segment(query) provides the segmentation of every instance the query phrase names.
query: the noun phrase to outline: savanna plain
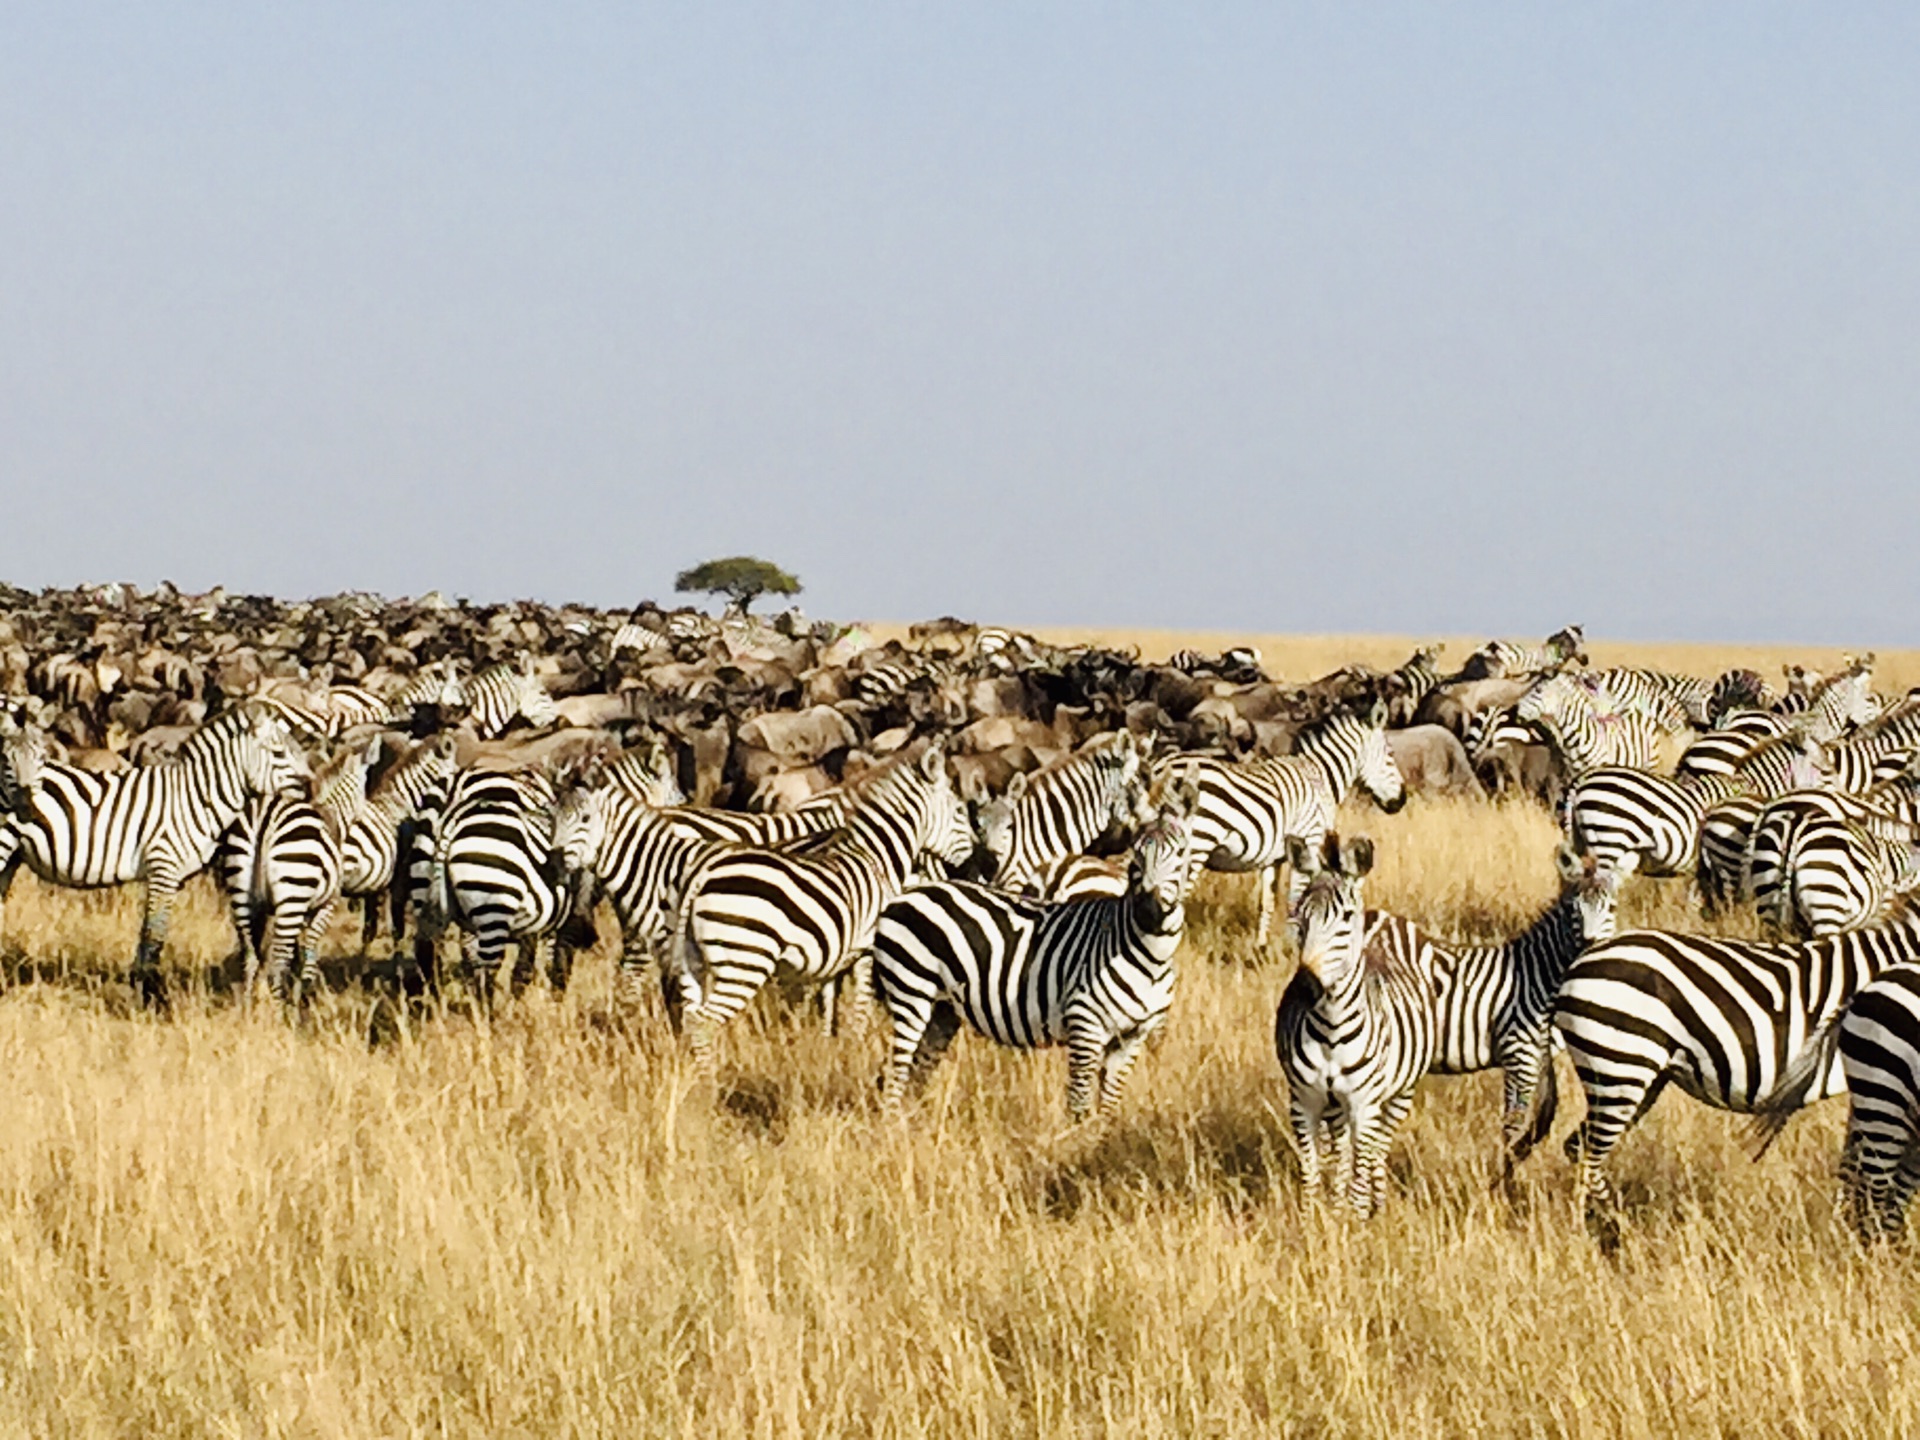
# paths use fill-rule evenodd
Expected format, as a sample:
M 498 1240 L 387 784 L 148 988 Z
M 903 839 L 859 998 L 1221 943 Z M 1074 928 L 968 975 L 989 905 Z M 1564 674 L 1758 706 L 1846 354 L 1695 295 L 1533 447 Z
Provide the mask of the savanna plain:
M 877 1114 L 883 1023 L 862 1039 L 830 1038 L 809 1011 L 771 997 L 723 1036 L 716 1081 L 696 1080 L 659 1010 L 615 995 L 610 916 L 564 997 L 536 988 L 485 1023 L 460 1003 L 403 1014 L 345 974 L 302 1024 L 240 1008 L 209 977 L 231 948 L 229 922 L 202 880 L 174 923 L 172 1014 L 136 1012 L 123 978 L 138 924 L 137 895 L 55 893 L 22 876 L 0 926 L 0 1434 L 308 1436 L 1857 1435 L 1920 1433 L 1920 1271 L 1910 1250 L 1864 1256 L 1831 1213 L 1844 1100 L 1812 1109 L 1757 1166 L 1738 1120 L 1670 1093 L 1615 1157 L 1630 1227 L 1620 1255 L 1603 1259 L 1581 1225 L 1559 1142 L 1581 1107 L 1564 1061 L 1556 1132 L 1504 1197 L 1490 1187 L 1499 1130 L 1497 1075 L 1427 1082 L 1393 1157 L 1390 1201 L 1371 1224 L 1301 1200 L 1272 1043 L 1273 1011 L 1293 964 L 1283 942 L 1255 952 L 1250 878 L 1204 876 L 1193 904 L 1173 1016 L 1105 1132 L 1065 1128 L 1063 1055 L 1009 1053 L 967 1036 L 898 1122 Z M 1378 842 L 1368 899 L 1464 938 L 1521 929 L 1554 894 L 1554 821 L 1529 805 L 1414 801 L 1396 816 L 1354 806 L 1342 822 Z M 1080 633 L 1153 652 L 1254 641 L 1275 673 L 1301 680 L 1352 660 L 1397 664 L 1408 640 Z M 1817 650 L 1592 645 L 1593 663 L 1655 663 L 1699 673 L 1835 659 Z M 1624 896 L 1622 924 L 1702 929 L 1682 881 L 1638 880 Z M 1881 656 L 1877 684 L 1896 693 L 1920 681 L 1920 653 Z

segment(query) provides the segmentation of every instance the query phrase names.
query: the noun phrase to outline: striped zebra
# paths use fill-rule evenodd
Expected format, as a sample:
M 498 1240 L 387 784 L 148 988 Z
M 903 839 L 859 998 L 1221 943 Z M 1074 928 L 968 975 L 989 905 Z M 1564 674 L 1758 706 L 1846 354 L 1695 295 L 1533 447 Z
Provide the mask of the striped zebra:
M 726 845 L 747 844 L 765 848 L 797 848 L 820 843 L 843 826 L 857 801 L 849 792 L 836 792 L 790 812 L 748 813 L 659 806 L 637 797 L 608 769 L 601 777 L 586 777 L 561 795 L 555 822 L 556 846 L 584 857 L 581 863 L 597 883 L 601 894 L 613 904 L 622 932 L 620 976 L 628 995 L 637 995 L 647 966 L 662 956 L 687 879 L 701 860 Z M 669 1015 L 678 1026 L 686 1000 L 677 977 L 662 966 Z
M 0 715 L 0 820 L 10 816 L 25 817 L 31 811 L 31 798 L 44 768 L 53 758 L 50 738 L 46 731 L 35 726 L 22 726 L 10 715 Z
M 1727 716 L 1736 711 L 1769 711 L 1777 698 L 1761 675 L 1751 669 L 1733 668 L 1722 673 L 1712 684 L 1706 710 L 1707 726 L 1719 728 Z
M 1863 1243 L 1899 1240 L 1905 1233 L 1907 1211 L 1920 1178 L 1920 962 L 1907 961 L 1887 967 L 1853 997 L 1822 1045 L 1810 1046 L 1798 1064 L 1801 1069 L 1825 1069 L 1830 1062 L 1823 1050 L 1836 1050 L 1850 1097 L 1850 1118 L 1840 1164 L 1843 1205 Z M 1774 1125 L 1784 1122 L 1785 1114 L 1770 1118 Z
M 283 793 L 257 799 L 220 835 L 212 865 L 227 898 L 238 939 L 243 968 L 242 995 L 251 998 L 263 964 L 270 991 L 283 1001 L 295 996 L 303 1002 L 319 982 L 318 948 L 341 891 L 342 851 L 336 830 L 317 804 Z
M 1290 1119 L 1306 1192 L 1316 1196 L 1329 1179 L 1360 1215 L 1372 1216 L 1386 1196 L 1386 1154 L 1410 1106 L 1417 1081 L 1430 1069 L 1439 1049 L 1431 999 L 1440 982 L 1437 952 L 1430 946 L 1417 947 L 1394 968 L 1372 968 L 1365 959 L 1383 917 L 1367 915 L 1362 900 L 1363 880 L 1373 864 L 1373 844 L 1363 835 L 1344 842 L 1329 833 L 1318 851 L 1296 836 L 1288 842 L 1292 865 L 1307 881 L 1294 910 L 1302 935 L 1299 967 L 1282 995 L 1275 1021 L 1275 1051 L 1288 1082 Z
M 457 739 L 449 732 L 417 745 L 390 766 L 370 792 L 367 786 L 367 772 L 381 748 L 381 742 L 347 753 L 335 774 L 315 787 L 314 803 L 341 838 L 341 894 L 362 910 L 362 945 L 370 945 L 377 934 L 384 900 L 393 892 L 404 844 L 403 831 L 422 803 L 454 774 Z M 395 917 L 395 940 L 400 938 L 400 921 Z
M 560 717 L 557 707 L 534 671 L 532 657 L 527 655 L 518 663 L 498 663 L 472 676 L 464 685 L 464 697 L 474 730 L 483 738 L 497 738 L 519 719 L 536 729 L 554 725 Z
M 1657 759 L 1664 732 L 1643 715 L 1614 713 L 1601 710 L 1592 691 L 1565 673 L 1551 676 L 1532 687 L 1514 706 L 1515 718 L 1538 726 L 1558 748 L 1574 781 L 1592 769 L 1607 765 L 1649 770 Z
M 1057 860 L 1042 868 L 1034 878 L 1027 893 L 1033 898 L 1054 902 L 1118 896 L 1126 893 L 1129 865 L 1126 857 L 1109 857 L 1086 855 L 1070 855 Z
M 1039 873 L 1052 863 L 1089 851 L 1105 836 L 1128 831 L 1142 821 L 1147 792 L 1140 751 L 1132 736 L 1122 730 L 1100 736 L 1063 761 L 1031 776 L 1016 773 L 1003 798 L 987 801 L 977 808 L 976 823 L 983 846 L 995 858 L 994 884 L 1009 891 L 1037 893 Z
M 1784 935 L 1818 937 L 1870 924 L 1887 911 L 1893 900 L 1920 882 L 1912 828 L 1896 839 L 1885 839 L 1858 822 L 1834 817 L 1814 817 L 1798 828 L 1785 858 L 1784 896 L 1777 903 L 1764 894 L 1756 897 L 1758 911 Z
M 1234 763 L 1207 756 L 1176 755 L 1160 763 L 1154 780 L 1159 786 L 1189 775 L 1198 786 L 1199 798 L 1193 817 L 1195 867 L 1228 872 L 1260 871 L 1260 911 L 1255 944 L 1265 945 L 1270 933 L 1280 866 L 1287 859 L 1289 839 L 1298 837 L 1314 848 L 1332 826 L 1338 806 L 1356 786 L 1362 786 L 1391 814 L 1405 802 L 1405 785 L 1384 738 L 1385 707 L 1377 702 L 1364 716 L 1339 711 L 1299 735 L 1294 756 Z M 1305 880 L 1296 873 L 1288 886 L 1289 915 Z
M 873 778 L 841 833 L 801 854 L 731 845 L 706 858 L 689 879 L 675 919 L 673 974 L 684 1001 L 683 1022 L 696 1062 L 707 1065 L 715 1031 L 743 1008 L 777 970 L 822 985 L 864 961 L 882 905 L 903 887 L 921 854 L 957 866 L 971 859 L 977 842 L 946 770 L 943 750 L 935 743 L 914 759 L 903 757 Z
M 260 707 L 240 706 L 206 723 L 168 760 L 104 775 L 53 762 L 42 764 L 24 812 L 16 812 L 0 835 L 0 902 L 23 861 L 43 883 L 88 889 L 142 880 L 145 891 L 140 937 L 131 972 L 142 1000 L 164 1006 L 167 994 L 158 967 L 175 897 L 184 882 L 209 864 L 219 837 L 252 799 L 299 785 L 309 766 L 279 717 Z
M 1757 746 L 1730 773 L 1663 777 L 1641 770 L 1606 766 L 1589 771 L 1573 784 L 1566 801 L 1567 832 L 1576 854 L 1591 857 L 1603 872 L 1621 877 L 1633 873 L 1664 876 L 1699 873 L 1703 826 L 1708 812 L 1736 797 L 1770 797 L 1807 783 L 1817 773 L 1806 746 L 1784 743 Z
M 521 954 L 508 983 L 516 988 L 544 966 L 554 990 L 566 988 L 574 939 L 562 930 L 575 915 L 576 876 L 584 869 L 586 856 L 557 848 L 554 821 L 558 795 L 552 781 L 541 771 L 500 772 L 464 770 L 452 777 L 445 803 L 424 827 L 427 873 L 415 946 L 415 972 L 430 985 L 436 977 L 438 940 L 447 928 L 456 927 L 470 938 L 464 946 L 472 985 L 481 1004 L 490 1006 L 508 942 L 518 942 Z
M 880 913 L 874 941 L 874 986 L 891 1022 L 890 1057 L 881 1088 L 883 1109 L 896 1111 L 910 1088 L 922 1082 L 964 1023 L 1000 1045 L 1028 1049 L 1065 1045 L 1068 1051 L 1067 1110 L 1073 1123 L 1113 1109 L 1142 1046 L 1164 1026 L 1175 988 L 1174 958 L 1183 932 L 1193 837 L 1185 813 L 1195 797 L 1190 787 L 1145 828 L 1132 854 L 1123 896 L 1052 905 L 961 881 L 918 885 L 893 898 Z
M 1875 842 L 1903 847 L 1911 843 L 1920 820 L 1920 785 L 1902 769 L 1901 776 L 1860 793 L 1848 793 L 1836 786 L 1793 789 L 1773 796 L 1754 816 L 1747 835 L 1739 869 L 1740 896 L 1753 899 L 1762 916 L 1784 930 L 1790 930 L 1793 857 L 1802 827 L 1815 820 L 1831 820 L 1853 825 Z
M 1600 701 L 1601 708 L 1619 714 L 1640 714 L 1669 734 L 1676 734 L 1691 727 L 1705 727 L 1711 684 L 1706 680 L 1648 668 L 1617 667 L 1589 672 L 1582 678 Z
M 1552 635 L 1540 646 L 1505 640 L 1490 640 L 1467 659 L 1458 678 L 1469 679 L 1516 677 L 1532 674 L 1558 673 L 1570 665 L 1587 664 L 1583 627 L 1571 624 Z
M 1573 1142 L 1590 1221 L 1609 1247 L 1619 1238 L 1613 1188 L 1603 1169 L 1607 1157 L 1670 1081 L 1702 1103 L 1737 1112 L 1774 1111 L 1838 1093 L 1844 1080 L 1835 1065 L 1816 1070 L 1788 1093 L 1779 1086 L 1791 1063 L 1864 984 L 1889 965 L 1920 956 L 1920 911 L 1902 905 L 1884 924 L 1797 944 L 1772 944 L 1650 931 L 1626 932 L 1591 948 L 1575 961 L 1560 989 L 1553 1017 L 1586 1095 L 1587 1111 Z
M 1675 769 L 1676 777 L 1710 777 L 1731 775 L 1758 749 L 1773 741 L 1791 738 L 1798 744 L 1817 744 L 1802 727 L 1796 728 L 1787 718 L 1760 711 L 1741 711 L 1724 717 L 1721 727 L 1698 736 L 1682 753 Z
M 1433 978 L 1424 1000 L 1437 1032 L 1428 1072 L 1464 1075 L 1498 1067 L 1504 1074 L 1502 1180 L 1506 1179 L 1550 1129 L 1556 1108 L 1556 1090 L 1551 1061 L 1551 1018 L 1556 993 L 1571 963 L 1588 946 L 1614 934 L 1618 882 L 1593 863 L 1562 846 L 1557 855 L 1561 884 L 1560 897 L 1523 932 L 1500 943 L 1467 945 L 1438 940 L 1412 921 L 1380 912 L 1366 913 L 1363 969 L 1370 973 Z
M 422 667 L 407 683 L 391 695 L 383 696 L 361 686 L 334 685 L 329 689 L 322 728 L 329 737 L 337 737 L 349 729 L 362 725 L 411 728 L 420 709 L 432 707 L 444 714 L 456 713 L 465 703 L 465 692 L 452 661 L 444 659 Z

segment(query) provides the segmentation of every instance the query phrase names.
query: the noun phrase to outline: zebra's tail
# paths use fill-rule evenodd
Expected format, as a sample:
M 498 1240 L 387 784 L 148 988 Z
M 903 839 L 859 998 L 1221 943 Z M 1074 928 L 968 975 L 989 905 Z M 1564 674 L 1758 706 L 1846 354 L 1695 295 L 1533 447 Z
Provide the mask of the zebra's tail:
M 1762 1158 L 1796 1113 L 1807 1103 L 1811 1093 L 1834 1062 L 1844 1008 L 1811 1035 L 1801 1049 L 1782 1071 L 1773 1089 L 1756 1106 L 1746 1134 L 1747 1149 L 1754 1160 Z

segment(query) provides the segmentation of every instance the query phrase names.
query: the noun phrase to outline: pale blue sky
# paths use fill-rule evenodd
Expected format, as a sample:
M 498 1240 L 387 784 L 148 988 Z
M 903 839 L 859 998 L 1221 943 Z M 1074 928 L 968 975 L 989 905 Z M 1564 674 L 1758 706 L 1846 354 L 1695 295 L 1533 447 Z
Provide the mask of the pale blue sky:
M 303 594 L 353 587 L 625 602 L 666 592 L 677 568 L 715 553 L 763 552 L 802 574 L 812 614 L 1287 630 L 1537 632 L 1577 618 L 1595 635 L 1920 644 L 1920 10 L 1908 6 L 686 5 L 74 5 L 0 10 L 0 576 L 31 585 L 124 577 Z

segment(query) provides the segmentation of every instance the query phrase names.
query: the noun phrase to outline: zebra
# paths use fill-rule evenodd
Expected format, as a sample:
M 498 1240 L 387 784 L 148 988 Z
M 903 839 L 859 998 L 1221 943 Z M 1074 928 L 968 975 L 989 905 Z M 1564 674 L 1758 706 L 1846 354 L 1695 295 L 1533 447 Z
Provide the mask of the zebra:
M 1188 786 L 1146 827 L 1134 848 L 1123 896 L 1051 904 L 960 881 L 918 885 L 893 898 L 880 913 L 874 941 L 874 986 L 891 1022 L 890 1055 L 882 1086 L 882 1110 L 897 1111 L 910 1087 L 922 1081 L 965 1023 L 1000 1045 L 1028 1049 L 1064 1044 L 1068 1050 L 1067 1110 L 1072 1123 L 1112 1111 L 1141 1048 L 1164 1026 L 1175 988 L 1175 954 L 1183 933 L 1193 837 L 1186 817 L 1197 792 Z
M 1294 910 L 1302 935 L 1299 968 L 1284 991 L 1275 1016 L 1275 1050 L 1289 1088 L 1289 1114 L 1306 1193 L 1317 1196 L 1326 1180 L 1345 1188 L 1350 1206 L 1364 1216 L 1372 1216 L 1386 1196 L 1386 1153 L 1411 1104 L 1415 1085 L 1439 1053 L 1431 998 L 1440 984 L 1438 953 L 1430 946 L 1417 947 L 1389 969 L 1370 967 L 1365 958 L 1383 920 L 1364 911 L 1361 888 L 1374 860 L 1372 842 L 1362 835 L 1343 842 L 1329 832 L 1317 852 L 1298 836 L 1288 841 L 1292 866 L 1307 881 Z
M 1438 940 L 1412 921 L 1380 912 L 1367 912 L 1363 968 L 1371 973 L 1433 977 L 1433 987 L 1425 998 L 1437 1033 L 1428 1072 L 1461 1075 L 1498 1067 L 1504 1074 L 1502 1181 L 1506 1180 L 1550 1129 L 1556 1106 L 1556 1086 L 1551 1061 L 1551 1017 L 1556 992 L 1571 963 L 1586 947 L 1613 934 L 1619 880 L 1563 845 L 1556 854 L 1561 884 L 1560 897 L 1525 930 L 1501 943 L 1469 945 Z
M 267 984 L 276 997 L 286 1001 L 296 985 L 302 1002 L 318 983 L 318 947 L 341 891 L 342 849 L 336 830 L 320 807 L 290 794 L 259 797 L 221 834 L 211 865 L 225 891 L 238 938 L 243 968 L 242 995 L 251 998 L 264 956 Z
M 746 1005 L 777 969 L 820 985 L 854 969 L 858 994 L 880 909 L 901 889 L 922 853 L 955 867 L 971 859 L 977 842 L 946 769 L 943 750 L 936 742 L 915 758 L 903 757 L 873 777 L 842 831 L 800 854 L 730 844 L 707 857 L 688 879 L 675 920 L 673 971 L 682 999 L 682 1023 L 697 1065 L 708 1065 L 715 1031 Z
M 1769 711 L 1776 698 L 1762 676 L 1750 669 L 1735 668 L 1723 672 L 1712 684 L 1706 709 L 1706 722 L 1712 727 L 1719 728 L 1725 717 L 1736 710 Z
M 1706 680 L 1648 668 L 1617 667 L 1588 673 L 1583 679 L 1602 704 L 1614 713 L 1642 715 L 1672 735 L 1697 725 L 1704 726 L 1711 687 Z
M 751 844 L 766 848 L 803 847 L 820 843 L 844 825 L 856 801 L 839 791 L 791 812 L 747 813 L 658 806 L 637 798 L 609 765 L 603 774 L 586 776 L 561 795 L 555 818 L 555 847 L 583 855 L 582 866 L 596 880 L 601 894 L 613 904 L 623 935 L 618 974 L 628 995 L 638 995 L 644 970 L 662 953 L 688 875 L 703 858 L 726 844 Z M 669 1016 L 678 1027 L 684 1003 L 677 976 L 663 971 Z
M 444 714 L 456 712 L 465 702 L 465 692 L 452 661 L 444 660 L 425 665 L 405 685 L 387 697 L 360 686 L 334 685 L 327 692 L 327 710 L 321 718 L 325 734 L 334 738 L 359 725 L 411 728 L 420 709 L 434 707 Z
M 1085 853 L 1106 834 L 1128 830 L 1140 822 L 1147 797 L 1139 747 L 1128 733 L 1120 731 L 1103 735 L 1057 765 L 1032 775 L 1015 774 L 1003 798 L 979 805 L 975 820 L 983 846 L 997 861 L 992 882 L 1005 890 L 1034 892 L 1040 871 L 1063 858 Z
M 1800 943 L 1763 943 L 1650 931 L 1624 932 L 1587 950 L 1575 961 L 1559 991 L 1552 1016 L 1585 1092 L 1587 1111 L 1568 1148 L 1578 1156 L 1589 1221 L 1609 1249 L 1619 1240 L 1613 1188 L 1603 1169 L 1607 1157 L 1670 1081 L 1702 1103 L 1738 1112 L 1774 1111 L 1838 1093 L 1843 1081 L 1835 1065 L 1804 1075 L 1788 1092 L 1780 1084 L 1791 1063 L 1867 981 L 1891 964 L 1920 957 L 1920 910 L 1902 905 L 1883 924 Z
M 1632 768 L 1601 766 L 1587 772 L 1572 786 L 1566 801 L 1567 832 L 1577 854 L 1593 857 L 1601 870 L 1620 876 L 1635 872 L 1653 875 L 1699 874 L 1704 822 L 1710 810 L 1738 797 L 1777 795 L 1812 778 L 1817 772 L 1804 745 L 1765 744 L 1748 753 L 1738 766 L 1724 774 L 1686 774 L 1668 778 Z
M 1127 889 L 1128 862 L 1125 857 L 1100 857 L 1089 855 L 1069 855 L 1042 867 L 1028 887 L 1029 897 L 1056 902 L 1124 895 Z
M 1557 745 L 1574 780 L 1598 766 L 1622 766 L 1648 770 L 1656 760 L 1663 735 L 1661 728 L 1642 715 L 1613 713 L 1600 710 L 1592 691 L 1562 672 L 1537 683 L 1514 705 L 1515 718 L 1537 725 Z
M 557 848 L 553 823 L 557 797 L 554 783 L 540 771 L 500 772 L 465 770 L 453 777 L 444 804 L 424 831 L 428 860 L 420 922 L 415 944 L 415 971 L 430 984 L 435 974 L 437 940 L 452 925 L 472 936 L 467 951 L 471 981 L 482 1006 L 491 1006 L 496 977 L 510 939 L 519 941 L 522 954 L 509 983 L 544 966 L 555 990 L 565 989 L 571 961 L 572 936 L 558 933 L 575 915 L 576 876 L 583 870 L 586 856 Z
M 1797 1065 L 1801 1070 L 1824 1069 L 1830 1064 L 1829 1052 L 1836 1049 L 1850 1099 L 1849 1123 L 1841 1159 L 1842 1203 L 1863 1243 L 1898 1240 L 1904 1234 L 1908 1207 L 1920 1179 L 1920 963 L 1908 961 L 1888 966 L 1857 992 L 1826 1036 L 1806 1049 Z M 1768 1117 L 1769 1128 L 1777 1128 L 1791 1111 Z
M 1162 762 L 1155 777 L 1158 785 L 1182 776 L 1192 776 L 1200 791 L 1192 822 L 1195 839 L 1192 865 L 1218 871 L 1262 873 L 1256 945 L 1265 945 L 1270 934 L 1280 864 L 1287 858 L 1289 838 L 1298 837 L 1315 847 L 1333 824 L 1337 807 L 1357 784 L 1365 787 L 1384 811 L 1395 812 L 1405 803 L 1405 785 L 1384 738 L 1385 705 L 1377 701 L 1364 715 L 1338 711 L 1299 736 L 1295 755 L 1236 764 L 1208 756 L 1176 755 Z M 1305 881 L 1296 873 L 1289 885 L 1289 914 Z
M 1792 739 L 1798 744 L 1815 744 L 1803 725 L 1797 728 L 1785 718 L 1766 712 L 1748 710 L 1725 716 L 1720 727 L 1698 737 L 1683 751 L 1675 767 L 1676 777 L 1696 778 L 1731 775 L 1757 750 L 1775 740 Z
M 52 759 L 51 743 L 47 732 L 35 726 L 21 726 L 9 715 L 0 715 L 0 816 L 26 816 L 31 811 L 31 798 L 44 768 Z
M 1911 827 L 1902 838 L 1886 840 L 1854 820 L 1816 815 L 1797 828 L 1786 858 L 1783 897 L 1777 901 L 1765 896 L 1757 897 L 1759 911 L 1782 933 L 1816 938 L 1870 923 L 1885 911 L 1895 896 L 1913 888 L 1920 879 Z
M 419 744 L 389 767 L 370 793 L 366 785 L 367 771 L 381 748 L 380 740 L 349 755 L 332 781 L 316 788 L 314 802 L 340 836 L 342 895 L 362 908 L 362 946 L 370 945 L 378 932 L 383 897 L 393 890 L 407 824 L 420 806 L 454 771 L 458 739 L 450 732 Z M 397 942 L 401 926 L 396 916 L 394 931 Z
M 471 677 L 464 685 L 464 697 L 475 732 L 485 739 L 500 736 L 517 720 L 523 719 L 534 728 L 552 726 L 560 717 L 554 701 L 535 674 L 531 656 L 527 656 L 519 663 L 496 664 Z
M 1911 779 L 1903 778 L 1876 787 L 1865 794 L 1850 794 L 1831 788 L 1792 789 L 1769 800 L 1754 817 L 1741 860 L 1740 893 L 1753 898 L 1762 917 L 1783 931 L 1791 930 L 1795 912 L 1793 897 L 1795 857 L 1802 829 L 1814 820 L 1834 821 L 1855 827 L 1870 846 L 1900 848 L 1898 856 L 1889 850 L 1875 857 L 1874 863 L 1892 878 L 1905 866 L 1904 852 L 1912 843 L 1920 817 L 1920 789 Z M 1829 829 L 1821 842 L 1831 852 L 1845 844 Z M 1815 905 L 1824 913 L 1834 913 L 1829 906 Z M 1833 876 L 1825 884 L 1831 890 Z
M 1574 664 L 1587 664 L 1583 628 L 1578 625 L 1569 625 L 1548 638 L 1544 644 L 1537 646 L 1506 640 L 1491 640 L 1467 658 L 1458 678 L 1471 679 L 1514 677 L 1530 674 L 1556 673 Z
M 0 835 L 0 903 L 22 861 L 46 884 L 94 889 L 139 880 L 145 887 L 141 932 L 130 976 L 144 1002 L 164 1006 L 168 997 L 158 968 L 175 898 L 184 881 L 208 866 L 220 835 L 252 799 L 297 786 L 308 774 L 308 763 L 279 717 L 265 708 L 248 705 L 229 710 L 199 728 L 170 760 L 102 775 L 51 761 L 39 766 L 37 782 Z

